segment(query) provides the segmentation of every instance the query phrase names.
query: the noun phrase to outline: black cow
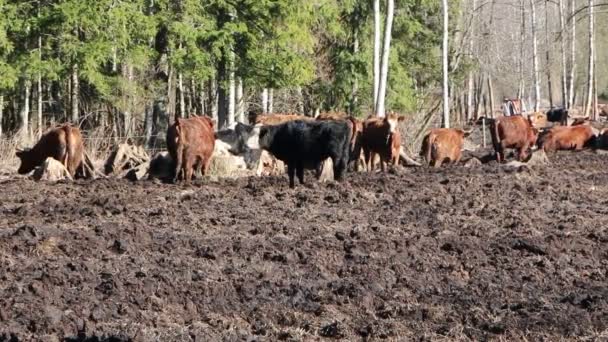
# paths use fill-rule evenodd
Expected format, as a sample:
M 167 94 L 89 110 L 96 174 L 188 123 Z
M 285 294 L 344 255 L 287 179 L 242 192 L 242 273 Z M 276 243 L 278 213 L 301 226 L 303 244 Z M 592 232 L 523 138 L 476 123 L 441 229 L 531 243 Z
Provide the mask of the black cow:
M 337 181 L 342 179 L 348 163 L 351 137 L 351 123 L 346 121 L 306 121 L 296 120 L 273 126 L 264 126 L 260 129 L 259 138 L 260 147 L 268 151 L 277 158 L 287 164 L 290 184 L 290 189 L 295 186 L 294 178 L 296 171 L 300 184 L 304 184 L 304 169 L 316 169 L 323 160 L 331 157 L 333 164 L 334 177 Z M 317 171 L 317 178 L 321 175 Z
M 567 126 L 568 112 L 568 110 L 563 108 L 553 108 L 546 113 L 548 122 L 558 122 L 563 126 Z

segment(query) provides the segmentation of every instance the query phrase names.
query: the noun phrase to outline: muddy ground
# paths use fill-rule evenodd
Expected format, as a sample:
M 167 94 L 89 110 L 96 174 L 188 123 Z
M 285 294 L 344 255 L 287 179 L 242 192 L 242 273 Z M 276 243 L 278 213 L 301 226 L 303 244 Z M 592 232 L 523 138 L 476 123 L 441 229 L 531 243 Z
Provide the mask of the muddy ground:
M 552 165 L 530 168 L 511 169 L 492 163 L 474 168 L 459 166 L 436 170 L 425 168 L 397 169 L 386 175 L 351 174 L 344 183 L 309 184 L 290 191 L 286 177 L 249 178 L 183 186 L 121 180 L 78 181 L 74 183 L 45 184 L 23 179 L 0 180 L 0 341 L 56 340 L 215 341 L 307 341 L 333 338 L 347 340 L 515 340 L 602 339 L 608 336 L 608 156 L 592 152 L 564 153 L 550 156 Z

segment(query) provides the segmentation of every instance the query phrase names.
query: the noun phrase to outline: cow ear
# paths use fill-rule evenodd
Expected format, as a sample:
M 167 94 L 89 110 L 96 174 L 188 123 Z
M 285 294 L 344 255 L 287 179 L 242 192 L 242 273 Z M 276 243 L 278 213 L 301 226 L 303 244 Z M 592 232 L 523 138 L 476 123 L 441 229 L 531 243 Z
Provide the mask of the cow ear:
M 16 156 L 20 159 L 22 159 L 24 155 L 24 151 L 22 150 L 17 150 L 16 152 Z

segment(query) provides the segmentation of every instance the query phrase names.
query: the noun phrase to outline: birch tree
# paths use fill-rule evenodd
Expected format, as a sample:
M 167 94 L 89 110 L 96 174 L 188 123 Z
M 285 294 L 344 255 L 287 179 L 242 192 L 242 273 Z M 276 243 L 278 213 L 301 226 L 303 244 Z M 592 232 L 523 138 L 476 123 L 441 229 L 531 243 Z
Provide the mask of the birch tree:
M 568 100 L 567 107 L 570 108 L 574 106 L 574 102 L 575 100 L 574 96 L 575 90 L 574 85 L 575 87 L 576 70 L 577 66 L 576 59 L 576 20 L 575 16 L 576 10 L 576 0 L 571 0 L 571 19 L 570 42 L 570 69 L 568 89 Z
M 538 112 L 540 108 L 541 94 L 540 87 L 539 72 L 538 51 L 537 30 L 537 26 L 536 7 L 535 0 L 530 0 L 531 10 L 531 16 L 532 24 L 531 28 L 532 32 L 533 48 L 533 64 L 534 84 L 535 100 L 534 111 Z
M 442 56 L 443 78 L 443 128 L 450 128 L 449 93 L 449 89 L 448 85 L 449 80 L 448 73 L 448 41 L 449 29 L 448 22 L 449 24 L 448 14 L 449 16 L 448 0 L 442 0 L 443 12 L 443 33 Z
M 381 117 L 385 117 L 385 105 L 387 84 L 389 64 L 390 47 L 392 34 L 392 27 L 394 15 L 394 0 L 388 0 L 386 22 L 384 34 L 384 42 L 382 50 L 381 70 L 376 111 L 377 116 Z
M 596 112 L 591 110 L 593 101 L 594 91 L 594 82 L 595 60 L 594 56 L 595 54 L 594 29 L 594 0 L 588 0 L 588 19 L 589 23 L 588 44 L 589 44 L 588 63 L 587 91 L 587 97 L 585 101 L 585 112 L 584 116 L 590 117 L 590 114 L 594 114 Z M 597 118 L 593 116 L 592 120 L 597 120 Z
M 559 23 L 560 33 L 560 42 L 561 64 L 561 89 L 562 105 L 564 108 L 568 108 L 568 100 L 567 83 L 566 50 L 566 43 L 565 39 L 566 35 L 565 28 L 565 18 L 564 5 L 563 0 L 558 0 L 559 11 L 559 15 L 560 19 Z
M 373 62 L 374 67 L 373 82 L 373 105 L 376 110 L 378 103 L 378 94 L 380 81 L 380 66 L 381 32 L 381 23 L 380 4 L 380 0 L 374 0 L 374 39 Z

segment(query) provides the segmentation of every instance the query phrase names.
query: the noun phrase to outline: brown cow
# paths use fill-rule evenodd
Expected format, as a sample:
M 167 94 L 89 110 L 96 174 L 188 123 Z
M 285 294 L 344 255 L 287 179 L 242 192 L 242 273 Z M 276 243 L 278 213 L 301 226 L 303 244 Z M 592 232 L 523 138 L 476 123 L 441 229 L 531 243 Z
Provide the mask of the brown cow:
M 354 162 L 354 170 L 357 171 L 359 170 L 359 161 L 361 158 L 361 142 L 363 127 L 363 123 L 359 120 L 351 116 L 346 116 L 346 114 L 340 113 L 323 113 L 316 117 L 316 121 L 326 121 L 330 120 L 339 121 L 346 121 L 350 122 L 351 132 L 350 151 L 349 158 L 349 162 Z
M 369 118 L 363 122 L 363 128 L 361 142 L 366 166 L 367 170 L 371 172 L 374 168 L 374 159 L 376 154 L 380 155 L 381 163 L 381 170 L 385 171 L 385 164 L 390 162 L 394 165 L 398 164 L 401 141 L 401 137 L 397 126 L 399 122 L 404 120 L 404 116 L 399 116 L 394 113 L 389 113 L 383 118 Z
M 518 116 L 502 117 L 496 119 L 491 122 L 491 135 L 494 148 L 496 152 L 496 158 L 498 162 L 504 162 L 504 148 L 513 148 L 518 149 L 519 160 L 522 161 L 527 157 L 527 150 L 535 145 L 539 131 L 531 125 L 530 121 L 521 116 L 517 115 Z
M 541 139 L 540 146 L 546 152 L 553 152 L 559 150 L 581 150 L 585 147 L 595 142 L 596 136 L 591 126 L 582 124 L 584 125 L 554 127 Z
M 64 124 L 49 131 L 43 135 L 39 141 L 33 148 L 25 150 L 17 151 L 16 156 L 20 159 L 21 164 L 18 170 L 18 174 L 27 174 L 35 168 L 43 164 L 47 157 L 51 157 L 61 162 L 66 168 L 72 177 L 74 177 L 83 160 L 84 148 L 82 137 L 79 129 L 68 124 Z
M 253 124 L 256 125 L 260 124 L 263 125 L 278 125 L 289 121 L 300 120 L 314 120 L 314 118 L 301 115 L 293 114 L 262 114 L 256 116 L 253 121 Z
M 174 183 L 178 180 L 180 173 L 182 173 L 184 182 L 189 183 L 195 169 L 200 171 L 203 176 L 207 173 L 210 163 L 215 144 L 214 126 L 213 121 L 208 117 L 200 116 L 186 119 L 178 118 L 176 122 L 168 128 L 167 135 L 167 143 L 169 152 L 171 156 L 176 163 Z
M 464 142 L 464 138 L 466 134 L 462 129 L 452 129 L 442 128 L 440 129 L 432 129 L 429 134 L 426 135 L 423 141 L 422 152 L 430 166 L 437 168 L 441 166 L 444 161 L 446 161 L 453 163 L 458 163 L 461 159 Z

